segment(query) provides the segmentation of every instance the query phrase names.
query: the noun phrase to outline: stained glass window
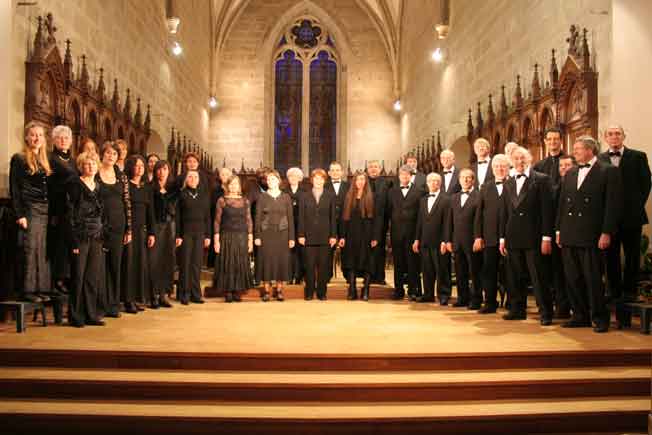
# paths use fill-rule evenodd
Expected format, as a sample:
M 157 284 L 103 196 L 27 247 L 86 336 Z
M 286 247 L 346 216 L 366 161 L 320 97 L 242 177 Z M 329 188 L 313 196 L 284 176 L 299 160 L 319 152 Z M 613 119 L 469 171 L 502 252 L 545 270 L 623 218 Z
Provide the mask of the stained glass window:
M 275 67 L 275 103 L 274 160 L 276 169 L 284 175 L 288 168 L 295 166 L 301 166 L 301 139 L 302 105 L 303 67 L 302 62 L 297 59 L 293 51 L 287 50 L 281 59 L 277 60 Z
M 337 98 L 337 64 L 330 57 L 328 52 L 320 51 L 315 59 L 310 63 L 310 109 L 309 114 L 310 136 L 309 161 L 310 169 L 319 168 L 327 168 L 330 162 L 335 160 L 336 142 Z

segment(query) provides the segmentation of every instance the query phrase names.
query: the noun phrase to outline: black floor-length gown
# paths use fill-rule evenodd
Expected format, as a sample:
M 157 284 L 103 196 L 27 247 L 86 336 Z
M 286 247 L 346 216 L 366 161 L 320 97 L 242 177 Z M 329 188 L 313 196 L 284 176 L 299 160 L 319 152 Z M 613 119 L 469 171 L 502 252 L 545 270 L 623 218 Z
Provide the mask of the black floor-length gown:
M 253 224 L 250 211 L 250 205 L 247 198 L 230 198 L 222 197 L 217 202 L 216 212 L 214 224 L 214 232 L 220 235 L 220 251 L 215 258 L 215 284 L 216 288 L 225 292 L 233 291 L 240 292 L 245 291 L 253 286 L 248 249 L 248 237 L 253 234 Z

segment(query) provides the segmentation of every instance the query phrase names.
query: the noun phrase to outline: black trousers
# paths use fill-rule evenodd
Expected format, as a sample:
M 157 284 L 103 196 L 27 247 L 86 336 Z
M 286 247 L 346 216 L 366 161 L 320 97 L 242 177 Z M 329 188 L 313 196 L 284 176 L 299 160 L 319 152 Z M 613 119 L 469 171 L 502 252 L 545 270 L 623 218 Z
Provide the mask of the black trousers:
M 602 278 L 604 269 L 603 262 L 603 252 L 596 247 L 574 247 L 562 246 L 562 252 L 567 285 L 574 318 L 582 321 L 609 322 L 609 312 L 606 305 Z
M 498 284 L 500 277 L 500 263 L 501 255 L 497 246 L 486 246 L 482 253 L 483 257 L 482 272 L 482 284 L 484 291 L 484 302 L 487 307 L 495 308 L 498 306 L 497 297 Z
M 304 292 L 305 296 L 312 297 L 316 290 L 317 296 L 322 297 L 326 296 L 327 289 L 327 285 L 329 278 L 329 271 L 331 267 L 330 258 L 331 250 L 329 245 L 319 245 L 315 246 L 306 246 L 303 250 L 305 258 L 305 285 Z
M 385 273 L 386 251 L 386 242 L 384 236 L 375 248 L 372 249 L 372 264 L 373 270 L 371 276 L 371 282 L 376 283 L 383 283 L 385 280 Z
M 203 259 L 203 253 L 204 249 L 203 245 L 205 237 L 204 234 L 185 234 L 183 237 L 183 242 L 180 248 L 180 268 L 179 285 L 177 297 L 180 301 L 198 300 L 201 299 L 201 289 L 200 285 L 201 267 Z
M 423 293 L 425 298 L 434 298 L 435 294 L 435 283 L 437 287 L 437 296 L 440 301 L 449 299 L 451 295 L 451 287 L 449 267 L 450 260 L 448 254 L 441 255 L 439 248 L 430 247 L 420 248 L 421 259 L 421 263 L 423 274 Z
M 466 246 L 457 245 L 454 252 L 455 258 L 455 266 L 457 289 L 458 301 L 467 304 L 478 305 L 482 303 L 482 253 L 477 253 L 472 251 L 472 246 L 464 247 Z M 472 286 L 469 285 L 469 279 L 472 279 Z
M 89 321 L 98 320 L 97 303 L 103 298 L 99 295 L 103 287 L 101 283 L 104 258 L 104 254 L 102 248 L 102 241 L 98 239 L 90 239 L 79 244 L 79 254 L 73 256 L 72 268 L 73 276 L 72 280 L 73 284 L 69 299 L 69 322 L 73 324 L 83 324 Z
M 414 253 L 412 249 L 412 241 L 404 239 L 402 240 L 392 240 L 392 244 L 394 264 L 394 278 L 395 290 L 399 292 L 404 291 L 404 285 L 408 284 L 408 294 L 418 296 L 420 295 L 419 258 L 418 254 Z
M 524 285 L 525 277 L 529 275 L 533 288 L 536 300 L 541 312 L 541 318 L 552 318 L 553 313 L 552 298 L 549 285 L 549 281 L 546 276 L 543 256 L 538 249 L 508 249 L 508 253 L 509 269 L 512 275 L 510 292 L 511 312 L 526 313 L 528 288 Z
M 304 267 L 305 259 L 304 261 L 305 253 L 305 249 L 296 242 L 295 247 L 291 249 L 291 268 L 290 279 L 295 281 L 297 283 L 301 281 L 304 277 L 305 272 Z
M 554 304 L 557 311 L 561 313 L 569 313 L 571 308 L 567 289 L 561 249 L 554 243 L 552 245 L 552 254 L 549 256 L 545 256 L 544 259 L 547 269 L 546 273 L 550 280 L 550 284 L 553 291 Z
M 104 246 L 107 251 L 105 254 L 105 290 L 106 294 L 105 301 L 105 310 L 107 314 L 117 314 L 120 310 L 120 302 L 122 286 L 122 276 L 123 240 L 123 233 L 117 234 L 109 234 L 104 242 Z
M 616 298 L 624 297 L 629 300 L 634 300 L 638 296 L 637 291 L 637 281 L 639 273 L 640 261 L 640 243 L 642 231 L 642 226 L 631 228 L 620 228 L 618 232 L 612 237 L 607 257 L 607 267 L 608 289 L 611 297 Z M 623 277 L 621 262 L 621 246 L 624 253 L 625 260 Z

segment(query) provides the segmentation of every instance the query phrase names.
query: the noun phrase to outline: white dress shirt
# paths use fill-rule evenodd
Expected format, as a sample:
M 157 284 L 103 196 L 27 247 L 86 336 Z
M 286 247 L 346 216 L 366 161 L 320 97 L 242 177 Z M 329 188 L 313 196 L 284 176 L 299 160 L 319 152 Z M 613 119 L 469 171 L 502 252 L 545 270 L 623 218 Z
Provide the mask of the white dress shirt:
M 449 169 L 444 169 L 444 173 L 445 172 L 451 171 L 449 173 L 445 173 L 444 176 L 444 190 L 447 192 L 449 189 L 455 170 L 455 166 L 453 166 Z
M 591 166 L 587 167 L 580 167 L 578 171 L 577 188 L 579 190 L 586 177 L 593 166 L 597 160 L 597 157 L 594 156 L 588 163 Z
M 506 180 L 496 180 L 496 187 L 498 194 L 499 197 L 501 197 L 503 192 L 503 188 L 504 182 Z
M 401 191 L 404 198 L 406 197 L 409 192 L 410 186 L 411 188 L 412 183 L 409 183 L 407 187 L 405 189 L 402 185 L 401 187 Z
M 490 157 L 486 157 L 484 161 L 487 163 L 481 165 L 479 160 L 477 166 L 478 170 L 477 177 L 479 185 L 483 185 L 488 172 L 490 164 Z
M 619 150 L 609 148 L 608 152 L 612 153 L 613 152 L 620 152 L 620 155 L 609 155 L 610 160 L 613 166 L 614 166 L 618 167 L 620 163 L 622 158 L 622 155 L 626 149 L 623 145 Z
M 438 197 L 440 191 L 435 191 L 437 192 L 430 192 L 428 195 L 427 203 L 427 207 L 428 213 L 430 213 L 432 208 Z
M 523 173 L 522 175 L 525 175 L 519 177 L 519 173 L 516 172 L 514 176 L 516 181 L 516 186 L 517 196 L 520 195 L 520 192 L 527 178 L 529 178 L 530 174 L 530 167 L 527 167 Z
M 336 180 L 338 181 L 332 181 L 332 184 L 335 191 L 336 195 L 339 195 L 339 191 L 341 186 L 341 180 Z
M 468 199 L 470 193 L 473 191 L 473 187 L 467 192 L 469 193 L 464 193 L 466 192 L 462 191 L 460 197 L 461 203 L 461 205 L 463 208 L 465 204 Z

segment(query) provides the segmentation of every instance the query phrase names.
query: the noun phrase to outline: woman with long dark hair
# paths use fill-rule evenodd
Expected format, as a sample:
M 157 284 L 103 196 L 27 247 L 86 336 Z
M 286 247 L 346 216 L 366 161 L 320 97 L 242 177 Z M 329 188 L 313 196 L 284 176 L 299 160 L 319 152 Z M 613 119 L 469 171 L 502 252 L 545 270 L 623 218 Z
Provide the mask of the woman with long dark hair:
M 156 309 L 160 306 L 168 308 L 172 307 L 167 296 L 172 292 L 173 288 L 176 263 L 175 254 L 176 247 L 175 242 L 176 231 L 175 227 L 176 205 L 179 191 L 176 187 L 171 174 L 171 168 L 167 160 L 158 160 L 153 169 L 154 178 L 152 182 L 154 215 L 154 233 L 156 242 L 150 253 L 151 288 L 152 292 L 151 299 L 151 307 Z
M 343 269 L 347 270 L 349 286 L 347 299 L 354 300 L 358 298 L 356 286 L 356 276 L 363 276 L 364 282 L 362 290 L 361 299 L 366 301 L 369 297 L 370 274 L 373 270 L 371 251 L 378 243 L 374 238 L 374 201 L 367 176 L 364 172 L 358 171 L 354 175 L 352 184 L 345 198 L 342 214 L 342 234 L 338 245 L 343 249 L 342 260 Z
M 249 255 L 253 250 L 253 224 L 250 211 L 250 205 L 248 199 L 242 196 L 240 178 L 236 175 L 230 177 L 224 185 L 226 191 L 224 196 L 218 199 L 216 209 L 216 214 L 214 222 L 214 249 L 217 255 L 215 262 L 215 287 L 224 292 L 226 302 L 241 302 L 241 293 L 251 288 L 253 284 L 249 259 Z
M 100 187 L 95 178 L 98 170 L 98 154 L 93 152 L 84 152 L 78 156 L 77 161 L 80 177 L 76 177 L 70 181 L 67 189 L 68 193 L 68 212 L 71 228 L 71 242 L 73 257 L 73 290 L 70 295 L 68 316 L 71 326 L 80 327 L 86 325 L 103 326 L 104 322 L 100 317 L 98 302 L 104 299 L 103 293 L 104 263 L 103 243 L 104 235 L 104 215 L 102 203 L 100 197 Z
M 132 209 L 132 242 L 127 245 L 124 262 L 124 275 L 123 286 L 125 310 L 129 313 L 134 313 L 144 310 L 144 306 L 150 293 L 149 250 L 155 245 L 153 203 L 153 198 L 151 185 L 145 182 L 146 163 L 143 157 L 139 155 L 132 155 L 125 163 L 125 171 L 129 181 L 129 191 Z
M 120 301 L 123 296 L 122 267 L 123 253 L 125 246 L 131 242 L 132 236 L 131 211 L 131 203 L 129 187 L 129 182 L 126 175 L 116 166 L 119 154 L 119 148 L 111 142 L 107 142 L 103 145 L 100 155 L 101 163 L 95 180 L 99 186 L 100 197 L 104 210 L 106 224 L 104 245 L 105 253 L 105 292 L 106 298 L 104 304 L 105 317 L 120 317 Z
M 150 183 L 154 182 L 156 178 L 155 173 L 155 168 L 156 164 L 160 161 L 160 157 L 155 153 L 151 153 L 146 156 L 147 165 L 147 169 L 146 174 L 145 181 Z
M 197 303 L 204 303 L 201 292 L 200 281 L 204 249 L 208 248 L 210 244 L 211 230 L 209 194 L 200 188 L 200 176 L 196 170 L 190 170 L 186 172 L 184 184 L 177 201 L 176 224 L 176 246 L 181 247 L 180 254 L 180 271 L 177 289 L 177 297 L 184 306 L 190 302 Z
M 52 131 L 53 150 L 49 155 L 49 159 L 52 175 L 49 179 L 49 203 L 50 224 L 48 231 L 48 251 L 51 262 L 51 268 L 55 291 L 66 294 L 69 292 L 69 288 L 71 276 L 71 250 L 68 237 L 69 229 L 69 223 L 66 219 L 66 186 L 70 180 L 77 177 L 78 173 L 71 147 L 72 143 L 72 131 L 67 125 L 57 125 Z
M 40 302 L 50 299 L 46 294 L 51 291 L 51 272 L 46 250 L 46 244 L 48 221 L 48 178 L 52 173 L 46 150 L 45 129 L 40 123 L 30 122 L 25 127 L 25 141 L 23 151 L 14 155 L 10 163 L 10 189 L 13 208 L 17 218 L 19 252 L 22 257 L 24 268 L 22 293 L 24 300 L 32 302 Z

